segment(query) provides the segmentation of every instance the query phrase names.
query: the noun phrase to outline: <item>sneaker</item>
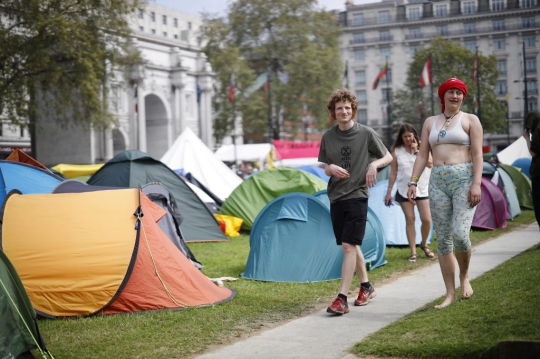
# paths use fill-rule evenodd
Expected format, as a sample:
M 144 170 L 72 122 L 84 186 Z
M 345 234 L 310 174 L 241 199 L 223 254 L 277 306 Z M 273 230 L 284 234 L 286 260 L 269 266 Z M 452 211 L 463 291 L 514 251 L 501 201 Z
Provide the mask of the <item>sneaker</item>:
M 355 307 L 356 306 L 363 306 L 368 304 L 370 299 L 375 297 L 376 293 L 373 285 L 372 285 L 370 290 L 368 290 L 364 287 L 361 286 L 358 297 L 354 302 Z
M 337 297 L 327 309 L 327 313 L 331 313 L 340 315 L 344 314 L 349 313 L 349 309 L 347 301 L 339 297 Z

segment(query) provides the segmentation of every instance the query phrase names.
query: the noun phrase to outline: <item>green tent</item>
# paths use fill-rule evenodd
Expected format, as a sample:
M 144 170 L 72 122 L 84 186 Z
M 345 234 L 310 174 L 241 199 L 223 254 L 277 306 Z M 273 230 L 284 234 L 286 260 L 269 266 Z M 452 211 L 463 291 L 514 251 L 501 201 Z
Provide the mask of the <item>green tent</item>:
M 522 208 L 533 209 L 532 196 L 532 187 L 530 179 L 526 175 L 521 172 L 521 169 L 510 165 L 499 163 L 499 164 L 510 176 L 513 180 L 518 198 L 519 204 Z
M 208 208 L 181 177 L 163 163 L 147 154 L 136 150 L 128 150 L 120 153 L 110 160 L 87 181 L 88 185 L 133 188 L 141 187 L 150 183 L 156 182 L 165 186 L 172 194 L 184 219 L 180 229 L 185 241 L 223 241 L 228 239 L 220 229 L 218 222 Z
M 250 177 L 237 187 L 226 200 L 220 209 L 219 214 L 233 216 L 243 219 L 242 229 L 251 230 L 254 222 L 258 214 L 265 206 L 276 198 L 284 194 L 294 192 L 300 192 L 310 194 L 310 195 L 327 188 L 326 182 L 312 174 L 295 168 L 285 167 L 279 167 L 262 171 Z
M 41 337 L 38 328 L 36 318 L 36 313 L 21 281 L 15 269 L 3 251 L 0 249 L 0 358 L 34 358 L 30 351 L 35 349 L 39 349 L 43 357 L 45 353 L 49 354 Z

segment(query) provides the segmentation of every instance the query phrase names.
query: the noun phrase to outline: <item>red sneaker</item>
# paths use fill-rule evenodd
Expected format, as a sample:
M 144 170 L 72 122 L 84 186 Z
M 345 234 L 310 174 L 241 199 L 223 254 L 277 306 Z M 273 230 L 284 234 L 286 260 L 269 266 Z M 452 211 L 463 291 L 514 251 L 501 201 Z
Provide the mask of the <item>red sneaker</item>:
M 377 293 L 376 293 L 373 285 L 370 290 L 368 290 L 361 286 L 358 297 L 354 302 L 355 307 L 356 306 L 363 306 L 368 304 L 370 299 L 375 297 Z
M 337 314 L 340 315 L 344 314 L 349 313 L 349 309 L 347 301 L 339 297 L 337 297 L 327 309 L 327 313 Z

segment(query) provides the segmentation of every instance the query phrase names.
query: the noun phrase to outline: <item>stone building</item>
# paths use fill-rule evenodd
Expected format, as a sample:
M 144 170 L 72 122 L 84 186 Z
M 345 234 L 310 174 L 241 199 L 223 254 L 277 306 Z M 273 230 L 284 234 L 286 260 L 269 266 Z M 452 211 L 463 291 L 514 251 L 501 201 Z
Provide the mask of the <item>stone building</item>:
M 131 25 L 133 31 L 132 46 L 138 49 L 145 61 L 143 65 L 129 69 L 127 76 L 120 75 L 108 81 L 110 109 L 117 119 L 118 126 L 104 132 L 95 130 L 87 131 L 81 128 L 62 129 L 51 119 L 45 120 L 37 130 L 37 159 L 48 166 L 60 163 L 87 164 L 105 162 L 121 151 L 129 149 L 136 149 L 147 153 L 158 159 L 164 154 L 185 127 L 190 127 L 209 148 L 213 148 L 213 133 L 211 103 L 214 79 L 215 75 L 197 39 L 198 31 L 202 23 L 200 18 L 149 3 L 144 10 L 140 10 L 132 16 Z M 28 136 L 26 132 L 18 139 L 29 144 Z M 9 133 L 15 136 L 21 135 L 14 129 Z M 2 145 L 1 140 L 9 140 L 7 136 L 0 139 L 0 148 Z
M 345 31 L 342 36 L 341 47 L 343 62 L 348 64 L 348 87 L 355 91 L 360 103 L 358 120 L 375 128 L 384 139 L 388 125 L 387 115 L 385 111 L 388 93 L 404 87 L 408 67 L 416 50 L 429 45 L 430 40 L 438 36 L 455 41 L 472 51 L 478 51 L 484 55 L 495 55 L 500 73 L 495 90 L 496 97 L 502 102 L 509 93 L 509 133 L 485 134 L 484 141 L 490 145 L 492 151 L 500 151 L 522 134 L 524 122 L 525 101 L 529 110 L 538 110 L 538 96 L 537 75 L 539 46 L 540 8 L 537 0 L 444 0 L 440 1 L 410 0 L 387 0 L 357 6 L 348 0 L 344 10 L 337 13 Z M 386 58 L 391 71 L 388 84 L 383 79 L 375 91 L 371 87 Z M 525 77 L 527 88 L 525 92 Z

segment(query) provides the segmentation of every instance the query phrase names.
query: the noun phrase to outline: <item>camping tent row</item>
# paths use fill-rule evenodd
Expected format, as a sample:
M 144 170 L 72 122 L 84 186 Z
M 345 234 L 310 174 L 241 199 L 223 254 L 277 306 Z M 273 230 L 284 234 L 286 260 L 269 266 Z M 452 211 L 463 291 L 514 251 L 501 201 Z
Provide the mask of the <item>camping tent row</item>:
M 161 228 L 160 223 L 169 213 L 159 205 L 151 201 L 141 190 L 129 188 L 123 189 L 98 188 L 78 182 L 72 183 L 64 182 L 51 194 L 38 194 L 22 195 L 17 191 L 10 192 L 5 201 L 2 214 L 2 250 L 9 256 L 21 279 L 34 307 L 39 314 L 46 317 L 63 317 L 93 315 L 97 313 L 108 314 L 213 305 L 232 299 L 235 293 L 232 289 L 219 287 L 203 274 Z

